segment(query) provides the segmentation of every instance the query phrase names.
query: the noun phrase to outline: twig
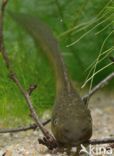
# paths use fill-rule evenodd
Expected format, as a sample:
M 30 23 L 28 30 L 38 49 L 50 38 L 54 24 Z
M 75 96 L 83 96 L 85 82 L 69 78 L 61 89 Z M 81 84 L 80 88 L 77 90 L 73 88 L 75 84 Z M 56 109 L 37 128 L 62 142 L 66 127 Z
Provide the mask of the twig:
M 4 43 L 3 32 L 3 24 L 4 24 L 3 22 L 5 7 L 8 1 L 9 0 L 5 1 L 7 0 L 3 0 L 2 3 L 2 5 L 0 13 L 0 50 L 1 52 L 6 65 L 9 72 L 9 75 L 10 77 L 15 83 L 24 97 L 31 113 L 31 115 L 37 126 L 38 127 L 39 127 L 42 132 L 43 133 L 45 137 L 42 139 L 45 140 L 45 145 L 50 149 L 52 149 L 57 146 L 57 144 L 55 138 L 51 135 L 50 134 L 43 126 L 40 122 L 37 114 L 34 108 L 29 94 L 23 87 L 17 77 L 12 68 L 10 64 L 10 62 L 9 58 L 5 49 Z
M 44 128 L 42 124 L 40 122 L 38 116 L 35 111 L 33 107 L 33 105 L 30 97 L 28 93 L 29 92 L 26 92 L 17 78 L 15 73 L 10 73 L 10 77 L 15 83 L 18 87 L 23 95 L 25 99 L 31 113 L 31 115 L 33 119 L 36 123 L 36 125 L 40 128 L 44 135 L 48 134 L 47 133 L 47 132 Z
M 31 95 L 33 91 L 37 88 L 37 85 L 36 84 L 32 84 L 32 86 L 31 84 L 27 92 L 30 94 L 28 95 Z
M 86 95 L 82 97 L 82 101 L 83 100 L 86 105 L 88 101 L 93 94 L 102 88 L 110 82 L 108 81 L 111 81 L 114 77 L 114 72 L 109 75 L 103 80 L 99 83 Z
M 105 138 L 103 139 L 93 139 L 86 142 L 85 143 L 93 145 L 100 144 L 105 144 L 114 143 L 114 138 Z
M 15 133 L 25 131 L 32 130 L 30 129 L 35 130 L 37 128 L 36 124 L 31 125 L 26 127 L 23 127 L 12 129 L 13 128 L 9 129 L 2 129 L 1 128 L 0 133 Z
M 5 7 L 8 2 L 8 0 L 2 0 L 2 3 L 0 13 L 0 51 L 2 54 L 5 62 L 8 69 L 10 68 L 9 65 L 10 67 L 9 59 L 5 51 L 4 42 L 3 29 L 3 25 L 4 13 Z
M 1 12 L 4 14 L 4 11 L 6 4 L 7 6 L 8 0 L 2 0 Z
M 32 125 L 24 127 L 17 128 L 13 129 L 14 128 L 6 129 L 2 129 L 1 128 L 0 133 L 15 133 L 25 131 L 32 130 L 36 130 L 34 129 L 38 128 L 36 124 L 32 124 Z M 47 120 L 41 124 L 43 124 L 43 126 L 47 125 L 50 121 L 50 119 Z

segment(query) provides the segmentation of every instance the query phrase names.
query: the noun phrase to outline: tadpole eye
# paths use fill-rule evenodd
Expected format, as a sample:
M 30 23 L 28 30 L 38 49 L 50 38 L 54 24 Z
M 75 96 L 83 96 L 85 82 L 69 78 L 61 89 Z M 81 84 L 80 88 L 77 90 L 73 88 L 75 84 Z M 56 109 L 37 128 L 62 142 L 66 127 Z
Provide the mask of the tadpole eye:
M 58 119 L 54 119 L 53 123 L 55 124 L 53 125 L 57 125 L 58 123 Z

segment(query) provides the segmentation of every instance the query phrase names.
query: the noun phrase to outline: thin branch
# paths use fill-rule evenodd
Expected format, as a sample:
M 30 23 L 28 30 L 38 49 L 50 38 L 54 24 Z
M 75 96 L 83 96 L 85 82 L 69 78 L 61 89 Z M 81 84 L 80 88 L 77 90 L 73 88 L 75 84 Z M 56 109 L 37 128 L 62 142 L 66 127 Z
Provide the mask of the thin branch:
M 114 138 L 105 138 L 103 139 L 92 139 L 86 142 L 85 143 L 93 145 L 100 144 L 105 144 L 114 143 Z
M 110 82 L 108 81 L 111 81 L 114 77 L 114 72 L 109 75 L 103 80 L 99 83 L 86 95 L 82 97 L 82 99 L 86 105 L 88 102 L 88 101 L 92 95 L 105 86 Z
M 0 51 L 2 54 L 4 58 L 5 63 L 6 63 L 7 68 L 9 68 L 10 64 L 9 62 L 9 58 L 7 56 L 6 51 L 5 53 L 4 42 L 3 29 L 3 22 L 4 16 L 4 12 L 6 5 L 8 2 L 8 0 L 2 0 L 2 3 L 0 13 Z
M 33 130 L 37 129 L 38 128 L 36 124 L 32 124 L 32 125 L 24 127 L 17 128 L 13 129 L 14 128 L 6 129 L 2 129 L 1 128 L 0 133 L 15 133 L 24 131 Z M 41 124 L 43 124 L 43 126 L 47 125 L 50 121 L 50 119 L 47 120 Z
M 33 91 L 37 88 L 37 85 L 35 84 L 31 84 L 33 85 L 30 85 L 29 89 L 26 91 L 30 94 L 28 95 L 31 95 Z
M 4 14 L 5 6 L 7 5 L 8 1 L 9 0 L 2 0 L 1 12 Z
M 42 124 L 40 123 L 37 113 L 36 113 L 34 108 L 30 97 L 28 93 L 29 92 L 26 92 L 17 78 L 15 73 L 11 73 L 10 76 L 10 77 L 15 83 L 16 84 L 23 95 L 25 99 L 31 113 L 31 115 L 34 120 L 39 128 L 40 128 L 44 135 L 48 134 L 46 133 L 48 132 L 44 129 Z
M 55 138 L 44 128 L 42 124 L 39 120 L 39 118 L 34 108 L 29 94 L 23 87 L 17 77 L 12 68 L 10 64 L 10 62 L 9 58 L 5 49 L 4 42 L 3 30 L 3 26 L 4 22 L 3 24 L 4 14 L 5 8 L 8 1 L 4 0 L 2 1 L 2 5 L 0 13 L 0 52 L 1 52 L 7 68 L 8 69 L 10 78 L 12 79 L 17 86 L 24 97 L 31 113 L 31 115 L 37 126 L 38 127 L 39 127 L 42 132 L 43 133 L 45 137 L 42 139 L 46 141 L 45 145 L 50 149 L 56 148 L 54 147 L 57 146 L 57 144 Z
M 0 130 L 0 133 L 15 133 L 25 131 L 31 130 L 35 130 L 37 128 L 36 124 L 31 125 L 26 127 L 23 127 L 12 129 L 13 128 L 9 129 L 4 129 Z
M 21 84 L 17 78 L 15 73 L 11 73 L 10 76 L 10 77 L 15 83 L 21 92 L 25 99 L 31 113 L 31 115 L 37 126 L 38 127 L 39 127 L 42 132 L 43 133 L 45 137 L 42 139 L 46 141 L 44 142 L 46 146 L 50 149 L 52 149 L 56 147 L 57 145 L 55 138 L 47 131 L 48 130 L 44 128 L 42 124 L 39 120 L 38 116 L 33 106 L 29 93 L 25 90 L 24 89 Z

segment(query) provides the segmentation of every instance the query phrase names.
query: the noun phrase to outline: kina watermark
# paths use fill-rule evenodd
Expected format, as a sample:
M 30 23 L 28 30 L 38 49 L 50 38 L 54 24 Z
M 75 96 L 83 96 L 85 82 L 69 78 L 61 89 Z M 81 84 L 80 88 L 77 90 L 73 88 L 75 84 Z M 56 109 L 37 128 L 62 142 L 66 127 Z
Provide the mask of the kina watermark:
M 100 146 L 98 145 L 94 146 L 90 145 L 87 147 L 85 147 L 85 146 L 81 144 L 81 147 L 80 154 L 87 154 L 87 156 L 97 156 L 101 155 L 106 156 L 113 156 L 113 151 L 111 147 L 108 147 L 108 148 L 104 146 Z

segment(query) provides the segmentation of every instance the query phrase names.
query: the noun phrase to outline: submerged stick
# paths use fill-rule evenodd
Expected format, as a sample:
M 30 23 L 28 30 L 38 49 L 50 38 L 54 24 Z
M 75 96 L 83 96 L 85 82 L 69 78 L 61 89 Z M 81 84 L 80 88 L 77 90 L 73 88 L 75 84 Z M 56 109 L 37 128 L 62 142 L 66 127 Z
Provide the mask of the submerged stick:
M 46 146 L 50 149 L 51 149 L 58 145 L 56 145 L 56 141 L 52 135 L 45 129 L 40 121 L 38 116 L 33 106 L 32 101 L 30 97 L 30 95 L 31 93 L 26 91 L 22 85 L 21 84 L 17 77 L 16 73 L 14 72 L 11 65 L 10 60 L 6 51 L 4 43 L 3 27 L 4 21 L 3 23 L 4 18 L 4 14 L 6 5 L 8 2 L 8 0 L 2 0 L 2 5 L 0 11 L 0 51 L 2 55 L 7 68 L 8 69 L 10 78 L 11 78 L 18 88 L 23 96 L 24 96 L 26 102 L 30 111 L 32 117 L 35 122 L 37 127 L 39 127 L 42 132 L 43 133 L 45 137 L 44 137 L 46 141 Z

